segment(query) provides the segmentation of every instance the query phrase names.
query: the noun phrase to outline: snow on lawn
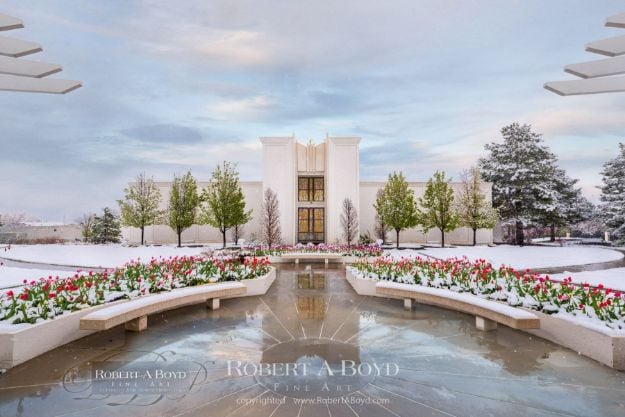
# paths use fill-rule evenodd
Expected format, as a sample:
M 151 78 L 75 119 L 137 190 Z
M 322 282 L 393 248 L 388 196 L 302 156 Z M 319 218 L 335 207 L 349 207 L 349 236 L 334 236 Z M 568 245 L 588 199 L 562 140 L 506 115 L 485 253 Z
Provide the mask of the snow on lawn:
M 565 271 L 565 273 L 550 275 L 550 278 L 554 280 L 560 281 L 571 276 L 572 282 L 580 284 L 587 283 L 593 286 L 603 284 L 605 288 L 609 288 L 621 291 L 625 291 L 625 268 L 613 268 L 615 269 L 577 272 L 569 272 Z
M 152 257 L 190 256 L 199 254 L 207 248 L 196 247 L 198 248 L 167 246 L 132 247 L 126 247 L 119 245 L 67 245 L 57 244 L 55 245 L 12 245 L 10 250 L 0 252 L 0 256 L 7 259 L 54 265 L 63 265 L 87 268 L 112 268 L 120 266 L 131 260 L 141 259 L 147 262 Z
M 581 265 L 619 260 L 623 258 L 623 253 L 609 249 L 577 246 L 561 247 L 533 246 L 526 246 L 522 247 L 516 246 L 501 245 L 494 247 L 483 246 L 469 247 L 441 248 L 430 248 L 422 250 L 393 250 L 384 252 L 395 258 L 421 256 L 426 255 L 441 259 L 465 256 L 471 260 L 485 259 L 497 267 L 503 264 L 511 266 L 516 269 L 532 268 L 532 269 Z
M 73 275 L 74 273 L 70 271 L 63 271 L 39 269 L 21 268 L 4 266 L 0 266 L 0 289 L 5 288 L 19 286 L 23 285 L 23 280 L 27 279 L 28 281 L 37 280 L 42 277 L 47 278 L 50 276 L 55 277 L 65 278 Z

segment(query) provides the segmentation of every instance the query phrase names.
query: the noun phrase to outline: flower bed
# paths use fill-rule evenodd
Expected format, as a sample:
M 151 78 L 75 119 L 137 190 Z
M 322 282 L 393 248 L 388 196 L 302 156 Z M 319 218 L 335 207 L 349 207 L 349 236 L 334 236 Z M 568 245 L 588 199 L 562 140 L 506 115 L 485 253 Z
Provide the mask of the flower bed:
M 509 267 L 493 268 L 491 264 L 483 260 L 471 262 L 467 259 L 427 260 L 420 258 L 394 260 L 386 258 L 368 262 L 359 261 L 350 267 L 353 273 L 363 278 L 396 282 L 448 289 L 453 291 L 470 293 L 480 297 L 506 302 L 513 306 L 520 306 L 550 314 L 562 314 L 601 323 L 615 330 L 625 330 L 625 295 L 618 291 L 613 291 L 600 285 L 593 289 L 587 284 L 573 285 L 570 278 L 557 282 L 550 280 L 549 276 L 523 271 L 517 271 Z
M 16 324 L 21 323 L 35 323 L 58 315 L 125 298 L 132 298 L 174 289 L 223 281 L 237 281 L 257 278 L 270 272 L 270 263 L 267 259 L 252 257 L 244 260 L 195 257 L 173 257 L 166 259 L 153 259 L 148 263 L 131 262 L 120 268 L 99 273 L 78 271 L 74 276 L 62 279 L 49 277 L 30 282 L 24 281 L 25 286 L 18 292 L 7 291 L 0 298 L 0 319 Z
M 268 247 L 264 246 L 247 247 L 243 249 L 249 252 L 256 256 L 280 256 L 286 254 L 308 254 L 323 253 L 340 254 L 343 256 L 350 256 L 359 258 L 370 257 L 378 257 L 382 255 L 383 249 L 378 245 L 354 245 L 350 246 L 346 245 L 318 244 L 319 245 L 309 244 L 298 244 L 296 245 L 285 245 Z

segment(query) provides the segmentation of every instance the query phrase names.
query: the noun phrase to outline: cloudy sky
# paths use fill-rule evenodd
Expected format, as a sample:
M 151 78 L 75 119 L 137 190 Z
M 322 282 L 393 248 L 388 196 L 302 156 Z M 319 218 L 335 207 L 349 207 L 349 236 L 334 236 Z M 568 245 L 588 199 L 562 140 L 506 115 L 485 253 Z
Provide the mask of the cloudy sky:
M 541 88 L 545 81 L 572 78 L 561 71 L 565 64 L 602 58 L 584 51 L 586 42 L 619 34 L 619 30 L 603 27 L 605 17 L 625 11 L 625 1 L 605 0 L 351 0 L 347 1 L 127 0 L 7 0 L 0 3 L 0 12 L 24 19 L 25 28 L 6 33 L 10 36 L 43 43 L 44 51 L 30 58 L 63 64 L 64 72 L 53 76 L 84 81 L 84 87 L 64 96 L 0 92 L 0 212 L 23 212 L 43 220 L 73 220 L 81 214 L 114 205 L 125 184 L 142 170 L 160 181 L 190 169 L 198 179 L 207 179 L 218 160 L 236 160 L 243 179 L 260 180 L 260 136 L 296 135 L 299 139 L 321 141 L 326 134 L 362 136 L 362 179 L 384 179 L 390 170 L 403 170 L 411 180 L 425 180 L 438 168 L 455 176 L 484 153 L 483 144 L 500 140 L 499 128 L 514 121 L 532 124 L 544 137 L 570 175 L 580 179 L 586 195 L 596 199 L 602 163 L 616 153 L 618 141 L 625 139 L 625 94 L 562 98 Z

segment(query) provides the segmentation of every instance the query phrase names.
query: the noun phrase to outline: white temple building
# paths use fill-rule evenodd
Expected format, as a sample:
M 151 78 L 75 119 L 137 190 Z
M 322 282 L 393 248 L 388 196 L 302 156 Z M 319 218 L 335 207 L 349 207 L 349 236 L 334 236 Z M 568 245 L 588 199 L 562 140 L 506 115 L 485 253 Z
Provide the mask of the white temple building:
M 306 243 L 344 243 L 340 221 L 343 199 L 350 198 L 358 210 L 360 234 L 369 234 L 375 241 L 375 210 L 373 206 L 378 190 L 384 187 L 385 182 L 360 181 L 359 146 L 361 139 L 357 137 L 328 137 L 321 143 L 301 143 L 293 137 L 261 137 L 262 149 L 262 181 L 241 182 L 248 210 L 253 209 L 252 220 L 244 226 L 243 237 L 247 242 L 258 239 L 260 235 L 260 217 L 263 191 L 269 187 L 278 195 L 283 244 Z M 182 241 L 186 244 L 221 242 L 221 235 L 216 228 L 204 225 L 195 225 L 183 232 Z M 400 243 L 440 243 L 440 233 L 437 229 L 424 233 L 418 228 L 400 232 Z M 174 231 L 166 225 L 146 227 L 145 236 L 146 243 L 173 243 L 178 240 Z M 446 244 L 472 244 L 472 231 L 466 227 L 446 234 Z M 123 232 L 125 239 L 132 243 L 140 242 L 140 229 L 125 228 Z M 493 231 L 484 229 L 477 232 L 477 243 L 493 243 Z M 163 198 L 162 205 L 166 209 L 171 182 L 157 182 Z M 417 197 L 423 196 L 426 182 L 409 182 Z M 491 184 L 483 183 L 483 191 L 490 201 L 492 188 Z M 197 181 L 199 190 L 206 187 L 208 182 Z M 389 242 L 395 240 L 395 233 L 388 233 Z M 460 183 L 453 183 L 456 189 Z

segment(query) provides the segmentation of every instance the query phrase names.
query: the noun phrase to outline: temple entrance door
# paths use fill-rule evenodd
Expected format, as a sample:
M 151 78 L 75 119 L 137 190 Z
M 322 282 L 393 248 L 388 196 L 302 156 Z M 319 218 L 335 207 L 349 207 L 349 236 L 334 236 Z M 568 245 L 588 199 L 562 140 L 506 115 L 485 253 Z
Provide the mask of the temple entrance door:
M 325 240 L 325 208 L 316 208 L 298 208 L 298 243 L 323 243 Z

